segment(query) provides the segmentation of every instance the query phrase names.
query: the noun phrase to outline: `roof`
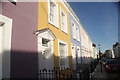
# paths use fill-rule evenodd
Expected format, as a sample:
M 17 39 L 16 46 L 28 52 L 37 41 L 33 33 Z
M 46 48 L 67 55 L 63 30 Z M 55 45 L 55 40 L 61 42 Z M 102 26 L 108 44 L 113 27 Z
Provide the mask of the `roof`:
M 37 30 L 36 32 L 37 36 L 39 34 L 47 31 L 53 38 L 55 41 L 56 37 L 53 33 L 49 28 L 45 28 L 41 30 Z

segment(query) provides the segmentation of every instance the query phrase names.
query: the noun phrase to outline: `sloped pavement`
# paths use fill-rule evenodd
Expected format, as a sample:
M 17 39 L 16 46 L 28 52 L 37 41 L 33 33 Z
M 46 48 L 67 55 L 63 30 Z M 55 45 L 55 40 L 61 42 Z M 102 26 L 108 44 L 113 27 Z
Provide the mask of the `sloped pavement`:
M 120 73 L 108 73 L 104 70 L 103 65 L 102 67 L 100 63 L 99 62 L 95 70 L 91 75 L 91 80 L 120 80 Z

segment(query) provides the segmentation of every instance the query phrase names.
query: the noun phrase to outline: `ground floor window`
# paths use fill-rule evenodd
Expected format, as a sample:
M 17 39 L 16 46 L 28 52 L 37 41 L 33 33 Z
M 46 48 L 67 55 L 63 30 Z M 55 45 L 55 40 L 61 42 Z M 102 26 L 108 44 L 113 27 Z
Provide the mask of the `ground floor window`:
M 58 45 L 59 43 L 59 66 L 62 67 L 66 67 L 64 68 L 68 67 L 68 48 L 67 43 L 60 41 L 59 41 Z
M 48 43 L 51 41 L 48 39 L 42 38 L 42 46 L 44 46 L 48 47 Z

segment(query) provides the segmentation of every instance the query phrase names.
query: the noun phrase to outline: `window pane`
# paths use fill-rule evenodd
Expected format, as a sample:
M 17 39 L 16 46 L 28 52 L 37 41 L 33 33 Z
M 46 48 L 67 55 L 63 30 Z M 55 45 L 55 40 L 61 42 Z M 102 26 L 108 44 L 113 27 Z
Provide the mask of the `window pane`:
M 48 46 L 48 43 L 50 40 L 43 38 L 42 39 L 42 46 Z
M 60 57 L 59 55 L 60 61 L 60 66 L 65 66 L 66 64 L 66 53 L 67 55 L 66 50 L 66 45 L 61 43 L 59 43 L 59 51 Z
M 76 27 L 74 23 L 72 21 L 72 28 L 73 38 L 76 39 Z
M 54 2 L 50 2 L 50 21 L 54 23 L 54 19 L 55 20 L 54 18 L 55 14 L 55 8 L 56 6 Z
M 65 66 L 65 59 L 64 58 L 60 58 L 60 66 Z
M 61 12 L 61 17 L 62 29 L 65 30 L 64 28 L 65 26 L 65 22 L 64 18 L 65 16 L 63 12 Z

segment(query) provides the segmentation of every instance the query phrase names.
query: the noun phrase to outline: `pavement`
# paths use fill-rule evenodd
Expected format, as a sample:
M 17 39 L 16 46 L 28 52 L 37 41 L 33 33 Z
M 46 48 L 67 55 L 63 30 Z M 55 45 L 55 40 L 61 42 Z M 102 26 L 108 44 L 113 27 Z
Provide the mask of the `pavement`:
M 94 72 L 91 74 L 92 77 L 91 77 L 91 80 L 120 80 L 120 73 L 108 73 L 104 69 L 103 67 L 101 67 L 100 63 L 99 62 Z M 101 68 L 103 68 L 101 69 Z

